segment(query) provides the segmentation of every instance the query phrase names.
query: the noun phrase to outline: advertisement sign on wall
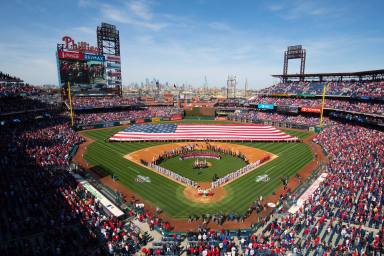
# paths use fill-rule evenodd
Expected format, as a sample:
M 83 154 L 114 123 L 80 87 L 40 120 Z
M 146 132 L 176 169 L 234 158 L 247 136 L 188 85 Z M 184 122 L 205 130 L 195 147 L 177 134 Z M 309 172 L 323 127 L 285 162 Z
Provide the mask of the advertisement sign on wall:
M 274 109 L 274 104 L 267 104 L 259 103 L 258 106 L 259 109 Z
M 83 60 L 84 58 L 84 54 L 80 52 L 63 51 L 58 51 L 58 56 L 60 59 L 64 59 L 79 60 Z
M 314 113 L 320 113 L 321 111 L 321 109 L 319 108 L 303 107 L 301 108 L 301 112 Z
M 144 120 L 142 119 L 136 119 L 135 122 L 136 124 L 140 124 L 144 123 Z
M 96 55 L 88 54 L 84 54 L 84 60 L 89 61 L 94 61 L 103 62 L 105 61 L 105 57 L 102 55 Z
M 173 121 L 175 121 L 182 120 L 182 116 L 180 115 L 175 115 L 171 116 L 170 120 Z

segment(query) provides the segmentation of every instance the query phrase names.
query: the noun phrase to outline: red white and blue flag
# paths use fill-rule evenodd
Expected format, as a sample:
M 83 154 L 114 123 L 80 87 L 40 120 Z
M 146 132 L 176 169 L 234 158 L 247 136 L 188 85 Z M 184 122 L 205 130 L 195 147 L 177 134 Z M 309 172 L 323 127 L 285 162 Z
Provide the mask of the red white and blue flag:
M 110 141 L 172 141 L 191 140 L 202 141 L 206 140 L 213 141 L 296 141 L 298 138 L 285 133 L 272 126 L 267 125 L 245 124 L 146 124 L 142 125 L 133 125 L 117 133 L 110 138 Z

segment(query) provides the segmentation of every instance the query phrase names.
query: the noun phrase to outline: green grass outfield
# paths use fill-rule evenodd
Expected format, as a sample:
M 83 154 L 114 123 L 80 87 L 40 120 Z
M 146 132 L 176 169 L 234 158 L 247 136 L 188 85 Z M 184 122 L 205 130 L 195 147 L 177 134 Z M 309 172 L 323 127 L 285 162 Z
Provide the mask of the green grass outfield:
M 198 181 L 211 182 L 214 175 L 215 174 L 220 178 L 225 176 L 227 174 L 237 170 L 245 166 L 247 164 L 243 160 L 237 157 L 229 155 L 224 154 L 220 154 L 222 159 L 207 159 L 207 161 L 213 165 L 209 167 L 201 169 L 193 169 L 193 164 L 197 158 L 195 158 L 180 160 L 178 156 L 165 160 L 159 165 L 167 169 L 175 172 L 194 181 Z
M 201 204 L 188 201 L 183 194 L 183 186 L 123 158 L 124 155 L 137 150 L 148 147 L 163 144 L 162 142 L 119 142 L 111 143 L 104 141 L 123 128 L 115 128 L 86 131 L 84 135 L 97 141 L 89 145 L 84 157 L 88 162 L 118 177 L 121 183 L 125 185 L 132 191 L 144 198 L 154 206 L 159 207 L 171 216 L 175 218 L 187 218 L 192 214 L 215 213 L 221 212 L 228 213 L 244 213 L 248 208 L 251 203 L 261 196 L 265 197 L 269 195 L 278 187 L 282 185 L 280 177 L 284 175 L 291 177 L 295 175 L 302 167 L 313 159 L 312 153 L 309 147 L 303 143 L 276 143 L 268 142 L 246 143 L 237 143 L 261 149 L 270 152 L 279 156 L 278 158 L 258 168 L 252 172 L 240 178 L 224 187 L 227 192 L 227 196 L 219 202 L 210 204 Z M 152 183 L 138 183 L 134 181 L 138 174 L 150 177 Z M 271 180 L 266 183 L 255 183 L 255 177 L 264 174 L 268 174 Z M 303 139 L 309 135 L 305 132 L 287 131 L 285 132 Z M 211 123 L 208 121 L 196 121 L 202 123 Z M 183 121 L 188 123 L 197 122 L 191 121 Z

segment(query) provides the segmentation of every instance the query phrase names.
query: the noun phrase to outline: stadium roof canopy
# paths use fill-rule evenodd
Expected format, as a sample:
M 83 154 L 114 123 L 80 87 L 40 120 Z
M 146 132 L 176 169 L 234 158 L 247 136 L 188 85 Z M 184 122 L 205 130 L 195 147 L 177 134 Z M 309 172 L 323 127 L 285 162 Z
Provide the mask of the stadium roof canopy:
M 348 80 L 352 79 L 359 80 L 379 80 L 384 79 L 384 69 L 381 69 L 377 70 L 361 71 L 355 72 L 351 72 L 329 73 L 312 73 L 300 75 L 300 74 L 275 75 L 271 77 L 290 80 L 300 80 L 300 78 L 304 78 L 304 80 L 328 81 L 333 80 L 342 80 L 346 79 Z

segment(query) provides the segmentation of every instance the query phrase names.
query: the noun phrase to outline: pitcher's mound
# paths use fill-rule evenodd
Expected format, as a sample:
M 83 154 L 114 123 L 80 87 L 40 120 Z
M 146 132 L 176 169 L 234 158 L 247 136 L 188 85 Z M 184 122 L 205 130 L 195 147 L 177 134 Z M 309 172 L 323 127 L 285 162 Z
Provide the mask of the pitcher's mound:
M 198 190 L 188 186 L 184 188 L 183 193 L 186 198 L 191 201 L 197 203 L 213 203 L 221 201 L 226 196 L 227 192 L 223 187 L 218 187 L 211 191 L 214 193 L 212 196 L 209 196 L 199 195 Z

